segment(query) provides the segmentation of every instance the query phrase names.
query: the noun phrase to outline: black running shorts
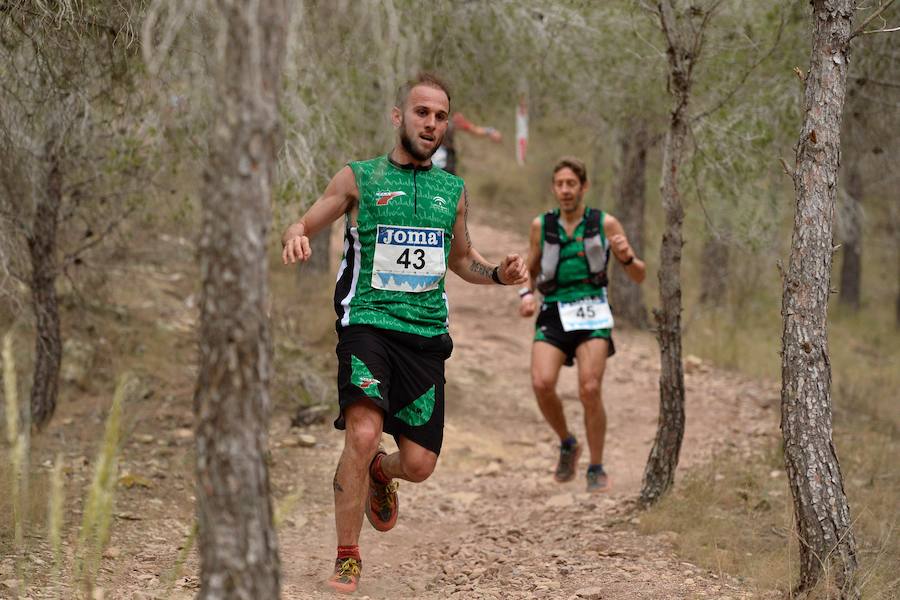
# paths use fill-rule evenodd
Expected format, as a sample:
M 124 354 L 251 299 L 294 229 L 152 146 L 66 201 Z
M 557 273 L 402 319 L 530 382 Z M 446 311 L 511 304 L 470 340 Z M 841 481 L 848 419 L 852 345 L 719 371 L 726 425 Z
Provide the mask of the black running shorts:
M 451 354 L 453 345 L 449 334 L 443 334 L 431 338 L 362 325 L 351 325 L 340 329 L 336 351 L 338 359 L 338 395 L 340 414 L 334 424 L 337 429 L 345 430 L 344 410 L 354 402 L 367 399 L 384 411 L 383 431 L 397 438 L 402 436 L 439 455 L 442 446 L 444 415 L 444 362 Z
M 562 351 L 566 356 L 564 364 L 568 366 L 573 366 L 577 347 L 587 340 L 595 338 L 608 339 L 608 358 L 615 354 L 615 350 L 611 329 L 577 330 L 568 332 L 564 331 L 556 302 L 541 303 L 536 323 L 534 340 L 548 343 Z

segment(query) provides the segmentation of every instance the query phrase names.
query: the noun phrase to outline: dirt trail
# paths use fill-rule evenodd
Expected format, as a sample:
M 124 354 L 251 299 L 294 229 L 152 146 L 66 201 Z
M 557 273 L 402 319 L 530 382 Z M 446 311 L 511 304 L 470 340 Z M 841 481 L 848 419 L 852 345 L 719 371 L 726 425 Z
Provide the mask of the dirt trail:
M 361 542 L 365 570 L 357 597 L 373 599 L 513 599 L 744 598 L 753 595 L 734 581 L 681 561 L 671 549 L 670 536 L 641 537 L 630 522 L 629 504 L 639 490 L 643 468 L 656 429 L 658 360 L 655 342 L 648 334 L 616 332 L 617 355 L 609 362 L 603 390 L 609 423 L 605 463 L 614 483 L 610 494 L 584 494 L 584 457 L 576 480 L 563 486 L 552 481 L 557 445 L 539 414 L 531 392 L 528 372 L 532 321 L 518 318 L 516 292 L 509 288 L 469 285 L 452 275 L 448 279 L 454 352 L 447 364 L 447 419 L 444 448 L 435 474 L 423 484 L 400 484 L 401 514 L 396 529 L 381 535 L 364 523 Z M 181 265 L 160 260 L 155 266 L 139 264 L 142 286 L 123 286 L 119 304 L 142 311 L 143 324 L 135 323 L 134 352 L 142 353 L 152 328 L 161 347 L 156 390 L 128 408 L 130 429 L 120 461 L 120 474 L 131 475 L 130 486 L 119 486 L 113 536 L 99 576 L 107 598 L 148 599 L 166 597 L 167 581 L 193 521 L 192 394 L 195 366 L 196 277 L 176 272 Z M 272 423 L 272 487 L 277 498 L 294 497 L 279 531 L 284 599 L 331 598 L 323 583 L 332 566 L 335 546 L 331 481 L 343 437 L 327 423 L 303 430 L 317 439 L 315 447 L 298 447 L 298 431 L 289 427 L 289 415 L 278 413 Z M 687 374 L 687 430 L 680 465 L 683 469 L 708 458 L 712 450 L 739 444 L 746 448 L 776 426 L 771 414 L 772 390 L 732 375 L 700 367 Z M 47 468 L 56 452 L 63 452 L 69 464 L 73 508 L 65 522 L 80 522 L 79 496 L 89 480 L 108 396 L 86 393 L 62 405 L 48 430 L 37 441 L 33 462 Z M 473 240 L 485 256 L 495 260 L 507 251 L 524 249 L 524 238 L 483 225 L 472 224 Z M 565 369 L 559 386 L 572 430 L 583 439 L 583 425 L 574 369 Z M 193 550 L 168 597 L 186 599 L 196 595 L 198 564 Z M 38 571 L 51 561 L 48 548 L 37 544 L 29 554 Z M 12 576 L 12 560 L 0 560 L 0 581 Z M 31 598 L 55 597 L 51 588 L 35 585 Z
M 538 411 L 530 389 L 528 366 L 533 322 L 517 316 L 518 299 L 513 289 L 468 285 L 452 275 L 448 280 L 454 353 L 447 365 L 448 409 L 444 448 L 436 473 L 424 484 L 400 484 L 401 516 L 396 529 L 382 535 L 364 524 L 361 545 L 365 569 L 358 594 L 372 599 L 632 598 L 750 597 L 750 592 L 676 558 L 664 536 L 649 538 L 619 525 L 629 501 L 636 496 L 656 427 L 658 363 L 655 341 L 647 334 L 616 333 L 617 354 L 609 363 L 604 389 L 609 425 L 605 463 L 614 483 L 611 493 L 593 496 L 584 492 L 584 456 L 576 480 L 563 486 L 552 481 L 557 444 Z M 330 477 L 341 446 L 340 435 L 324 427 L 314 432 L 325 442 L 303 453 L 304 468 L 316 469 L 305 478 L 308 487 L 294 527 L 285 528 L 280 536 L 286 598 L 330 597 L 321 587 L 336 546 L 331 511 Z M 728 374 L 696 373 L 688 375 L 687 429 L 681 465 L 686 468 L 735 439 L 748 440 L 772 427 L 760 403 L 763 391 Z M 473 239 L 484 255 L 497 259 L 505 250 L 523 248 L 522 238 L 477 224 L 472 227 Z M 571 429 L 583 439 L 583 425 L 574 369 L 565 369 L 560 387 Z

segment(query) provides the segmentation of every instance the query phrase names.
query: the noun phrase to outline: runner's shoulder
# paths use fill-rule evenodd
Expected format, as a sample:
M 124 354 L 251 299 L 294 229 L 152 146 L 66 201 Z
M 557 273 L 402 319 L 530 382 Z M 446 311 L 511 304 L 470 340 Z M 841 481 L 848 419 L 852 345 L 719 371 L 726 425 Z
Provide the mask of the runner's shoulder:
M 433 177 L 443 185 L 454 186 L 458 186 L 461 191 L 465 186 L 464 180 L 460 177 L 445 170 L 433 164 L 432 165 L 431 172 Z
M 347 162 L 347 166 L 355 173 L 362 171 L 369 171 L 387 164 L 387 155 L 381 155 L 372 158 L 352 161 Z

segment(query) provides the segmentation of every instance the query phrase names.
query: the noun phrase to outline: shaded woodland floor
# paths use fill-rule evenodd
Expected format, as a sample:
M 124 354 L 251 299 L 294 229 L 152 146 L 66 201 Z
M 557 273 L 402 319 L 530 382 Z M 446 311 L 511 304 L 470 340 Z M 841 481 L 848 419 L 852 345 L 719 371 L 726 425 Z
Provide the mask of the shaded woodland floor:
M 650 536 L 638 533 L 641 516 L 633 505 L 656 427 L 658 358 L 655 342 L 648 333 L 616 332 L 617 355 L 609 361 L 603 390 L 609 419 L 605 463 L 614 483 L 610 494 L 584 493 L 584 456 L 576 480 L 563 486 L 552 481 L 557 447 L 532 398 L 528 373 L 532 322 L 517 316 L 518 297 L 513 289 L 470 285 L 448 276 L 454 354 L 447 365 L 448 409 L 444 448 L 436 473 L 424 484 L 400 484 L 401 517 L 395 530 L 382 535 L 365 524 L 361 542 L 364 570 L 358 597 L 385 599 L 506 598 L 747 598 L 761 595 L 725 573 L 710 571 L 681 560 L 673 550 L 674 532 Z M 119 352 L 143 352 L 144 393 L 129 404 L 113 533 L 98 582 L 110 598 L 190 598 L 198 588 L 196 551 L 189 551 L 179 572 L 174 572 L 193 521 L 192 395 L 195 373 L 193 330 L 196 315 L 193 278 L 158 263 L 143 269 L 141 288 L 125 289 L 116 303 L 143 316 L 131 336 L 119 333 Z M 271 430 L 272 486 L 282 518 L 279 533 L 284 598 L 331 598 L 323 583 L 333 564 L 334 546 L 331 479 L 343 436 L 331 427 L 332 411 L 321 424 L 291 429 L 291 403 L 277 402 Z M 692 363 L 687 367 L 687 428 L 680 466 L 682 470 L 712 460 L 723 449 L 746 455 L 760 451 L 777 432 L 778 387 Z M 32 463 L 45 469 L 58 451 L 69 461 L 67 525 L 80 522 L 80 504 L 99 442 L 109 395 L 84 394 L 63 404 L 49 429 L 35 440 Z M 472 224 L 473 241 L 486 257 L 494 260 L 507 251 L 524 251 L 524 239 L 482 224 Z M 58 592 L 45 575 L 50 553 L 37 538 L 30 542 L 31 598 L 49 598 Z M 584 439 L 574 369 L 567 369 L 559 387 L 573 431 Z M 0 581 L 12 579 L 12 560 L 3 560 Z M 320 380 L 330 383 L 333 375 L 324 367 Z M 290 277 L 273 265 L 274 278 Z M 9 596 L 10 588 L 0 586 L 0 598 Z M 310 448 L 300 435 L 316 438 Z

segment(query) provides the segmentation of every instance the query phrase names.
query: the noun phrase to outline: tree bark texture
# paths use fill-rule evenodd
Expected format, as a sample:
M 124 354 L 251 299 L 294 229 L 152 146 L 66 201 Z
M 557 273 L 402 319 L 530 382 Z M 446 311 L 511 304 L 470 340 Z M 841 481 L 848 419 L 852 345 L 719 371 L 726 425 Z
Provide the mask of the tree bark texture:
M 711 231 L 705 240 L 701 256 L 701 288 L 699 300 L 701 304 L 711 307 L 721 306 L 725 303 L 728 286 L 730 249 L 726 237 L 720 232 Z
M 849 509 L 832 435 L 831 372 L 828 355 L 826 317 L 832 267 L 834 211 L 840 155 L 840 129 L 845 96 L 852 9 L 850 0 L 813 0 L 813 49 L 805 92 L 805 116 L 797 148 L 794 182 L 797 206 L 794 221 L 790 261 L 783 292 L 782 421 L 786 468 L 793 499 L 799 540 L 800 574 L 797 593 L 805 593 L 822 581 L 830 592 L 837 588 L 842 598 L 859 598 L 854 578 L 858 560 Z
M 685 154 L 685 143 L 688 132 L 688 104 L 690 99 L 692 70 L 695 53 L 690 49 L 670 3 L 665 0 L 658 4 L 662 30 L 666 37 L 669 66 L 668 88 L 675 100 L 664 145 L 661 195 L 665 218 L 665 226 L 660 251 L 659 284 L 661 308 L 654 310 L 661 361 L 660 384 L 660 410 L 656 437 L 644 472 L 640 501 L 646 505 L 656 502 L 673 484 L 684 432 L 685 420 L 684 404 L 685 396 L 682 356 L 681 323 L 682 301 L 680 270 L 683 243 L 682 228 L 684 213 L 678 186 L 679 170 Z
M 638 117 L 629 122 L 620 139 L 621 168 L 620 168 L 615 215 L 622 224 L 632 248 L 638 256 L 643 256 L 644 246 L 644 218 L 646 199 L 646 157 L 650 143 L 650 139 L 646 124 Z M 617 321 L 620 319 L 633 327 L 646 328 L 648 323 L 641 286 L 629 279 L 620 265 L 615 265 L 612 271 L 610 297 Z
M 59 214 L 62 202 L 62 175 L 58 158 L 51 151 L 48 161 L 49 169 L 47 175 L 45 189 L 39 192 L 35 209 L 33 225 L 28 241 L 31 266 L 31 289 L 36 326 L 35 361 L 30 401 L 31 423 L 38 427 L 45 425 L 53 415 L 57 403 L 62 351 L 58 302 L 55 284 L 58 273 L 56 252 Z
M 280 570 L 267 464 L 271 340 L 266 314 L 267 284 L 266 243 L 271 221 L 271 196 L 280 130 L 277 100 L 283 62 L 288 15 L 285 0 L 222 1 L 224 50 L 215 66 L 217 117 L 212 126 L 209 163 L 204 174 L 203 222 L 199 248 L 202 282 L 199 376 L 195 393 L 197 502 L 201 575 L 200 599 L 277 599 L 280 591 Z
M 840 228 L 843 259 L 841 267 L 839 299 L 842 304 L 854 310 L 859 310 L 861 301 L 862 241 L 862 218 L 863 180 L 857 161 L 852 161 L 846 170 L 847 181 L 845 186 L 846 194 L 846 205 L 841 215 L 843 223 Z

